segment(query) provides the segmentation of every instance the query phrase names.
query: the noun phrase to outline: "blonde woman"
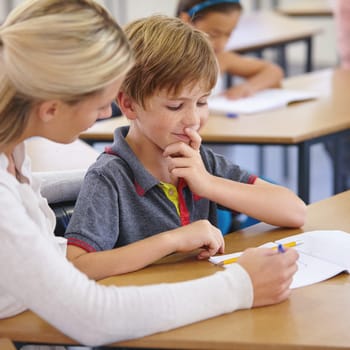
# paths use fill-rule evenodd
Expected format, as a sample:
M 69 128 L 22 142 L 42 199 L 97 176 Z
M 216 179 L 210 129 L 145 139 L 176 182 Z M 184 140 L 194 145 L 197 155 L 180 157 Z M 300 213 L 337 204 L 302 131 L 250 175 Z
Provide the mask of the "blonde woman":
M 53 237 L 55 218 L 46 201 L 40 194 L 40 184 L 32 178 L 29 160 L 25 152 L 25 139 L 34 136 L 41 136 L 60 143 L 68 143 L 76 139 L 79 133 L 93 124 L 96 120 L 111 115 L 110 106 L 126 73 L 132 64 L 131 50 L 122 31 L 105 9 L 92 0 L 30 0 L 22 3 L 10 14 L 0 29 L 0 73 L 1 77 L 0 98 L 0 318 L 9 317 L 28 309 L 34 312 L 64 333 L 83 344 L 95 345 L 139 337 L 177 327 L 238 309 L 279 302 L 287 298 L 290 292 L 288 287 L 295 269 L 296 254 L 292 249 L 278 259 L 279 255 L 267 256 L 266 250 L 254 250 L 246 253 L 232 269 L 209 277 L 183 283 L 158 285 L 143 287 L 105 287 L 90 280 L 66 260 L 66 242 Z

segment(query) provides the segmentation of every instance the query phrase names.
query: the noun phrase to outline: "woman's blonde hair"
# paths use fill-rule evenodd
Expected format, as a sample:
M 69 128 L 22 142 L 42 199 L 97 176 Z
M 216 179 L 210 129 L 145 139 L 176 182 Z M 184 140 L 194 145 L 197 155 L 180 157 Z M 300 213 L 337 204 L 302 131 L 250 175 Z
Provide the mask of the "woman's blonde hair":
M 132 63 L 132 57 L 129 44 L 122 30 L 104 7 L 92 0 L 27 0 L 12 11 L 0 28 L 0 146 L 15 139 L 21 135 L 27 123 L 29 114 L 35 103 L 51 99 L 58 99 L 68 103 L 76 103 L 88 95 L 97 93 L 114 81 L 129 69 Z
M 175 95 L 184 87 L 190 85 L 202 84 L 203 88 L 209 91 L 213 88 L 216 82 L 218 73 L 218 64 L 214 53 L 206 35 L 177 18 L 158 15 L 138 20 L 131 23 L 124 28 L 133 50 L 135 63 L 128 72 L 121 88 L 123 91 L 144 107 L 146 100 L 157 92 L 164 89 Z

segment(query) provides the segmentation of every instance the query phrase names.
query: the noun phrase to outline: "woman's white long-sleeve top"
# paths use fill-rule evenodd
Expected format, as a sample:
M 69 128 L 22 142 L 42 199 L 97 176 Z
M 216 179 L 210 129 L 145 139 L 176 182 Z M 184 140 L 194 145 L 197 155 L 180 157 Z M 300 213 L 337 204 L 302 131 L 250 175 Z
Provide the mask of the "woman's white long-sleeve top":
M 135 338 L 170 329 L 239 309 L 251 307 L 253 298 L 252 284 L 246 271 L 239 265 L 208 277 L 186 282 L 138 287 L 107 287 L 90 280 L 65 259 L 65 239 L 55 237 L 53 233 L 55 222 L 55 218 L 45 199 L 40 195 L 40 184 L 32 178 L 29 159 L 25 156 L 25 144 L 20 144 L 14 151 L 15 166 L 19 171 L 17 178 L 7 172 L 8 160 L 5 154 L 0 154 L 0 318 L 12 316 L 26 309 L 31 310 L 70 337 L 83 344 L 90 345 L 97 345 Z

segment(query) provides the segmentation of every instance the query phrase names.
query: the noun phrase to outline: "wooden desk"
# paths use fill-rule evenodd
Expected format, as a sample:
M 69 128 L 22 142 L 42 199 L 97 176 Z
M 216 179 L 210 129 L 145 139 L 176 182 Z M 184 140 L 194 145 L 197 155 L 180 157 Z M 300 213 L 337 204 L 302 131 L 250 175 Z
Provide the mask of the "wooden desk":
M 328 142 L 334 142 L 337 156 L 333 163 L 334 176 L 333 181 L 333 193 L 338 193 L 343 190 L 340 176 L 343 156 L 342 140 L 350 135 L 350 116 L 349 112 L 350 106 L 350 98 L 347 90 L 350 83 L 350 72 L 342 70 L 326 70 L 294 78 L 286 79 L 283 85 L 288 88 L 319 90 L 322 95 L 318 100 L 297 104 L 282 109 L 253 115 L 233 120 L 220 116 L 212 116 L 201 132 L 203 140 L 207 143 L 234 143 L 262 145 L 297 145 L 298 167 L 298 195 L 308 204 L 310 199 L 310 168 L 311 146 L 317 143 Z
M 295 42 L 304 42 L 306 45 L 306 55 L 305 72 L 309 72 L 313 70 L 312 63 L 312 51 L 313 37 L 322 32 L 321 28 L 312 24 L 302 22 L 283 16 L 271 11 L 260 11 L 247 14 L 243 14 L 236 28 L 232 34 L 226 46 L 227 50 L 232 50 L 239 53 L 257 52 L 260 56 L 265 48 L 278 48 L 280 51 L 280 64 L 287 72 L 286 46 Z
M 289 300 L 277 305 L 249 310 L 244 310 L 211 319 L 174 330 L 114 345 L 149 348 L 185 349 L 276 350 L 293 350 L 338 349 L 349 348 L 350 336 L 348 329 L 350 322 L 350 275 L 342 274 L 334 278 L 311 286 L 294 290 Z M 284 229 L 262 224 L 256 225 L 239 232 L 225 236 L 226 252 L 238 251 L 251 246 L 255 246 L 290 235 L 307 231 L 322 229 L 350 231 L 350 190 L 308 206 L 306 225 L 301 229 Z M 107 285 L 140 285 L 156 283 L 182 281 L 211 274 L 221 269 L 205 261 L 197 261 L 195 256 L 179 254 L 168 258 L 140 271 L 110 278 L 102 282 Z M 76 343 L 63 335 L 31 312 L 27 311 L 15 317 L 0 320 L 0 336 L 7 336 L 15 341 L 69 344 Z M 223 302 L 214 299 L 213 302 Z
M 0 349 L 3 350 L 16 350 L 13 344 L 9 339 L 1 338 L 0 341 Z
M 320 98 L 314 101 L 296 104 L 276 110 L 233 119 L 223 116 L 211 115 L 206 125 L 200 132 L 204 143 L 267 145 L 297 145 L 298 163 L 298 193 L 308 204 L 310 191 L 310 163 L 311 145 L 331 140 L 335 142 L 338 156 L 334 163 L 334 177 L 333 190 L 335 194 L 341 191 L 341 181 L 339 177 L 343 150 L 341 146 L 341 135 L 350 133 L 350 95 L 348 91 L 350 84 L 350 72 L 343 70 L 325 70 L 286 79 L 283 84 L 284 88 L 309 90 L 319 92 Z M 80 136 L 81 138 L 91 142 L 96 141 L 112 141 L 115 127 L 126 125 L 128 121 L 122 117 L 99 122 Z
M 297 17 L 329 17 L 333 16 L 332 6 L 331 8 L 330 0 L 298 0 L 300 1 L 295 1 L 291 4 L 278 6 L 276 10 L 283 15 Z
M 96 150 L 89 145 L 79 139 L 70 144 L 61 144 L 50 141 L 46 139 L 37 137 L 38 138 L 33 138 L 27 141 L 27 151 L 32 161 L 32 171 L 54 171 L 65 170 L 84 169 L 89 167 L 96 159 L 99 154 Z

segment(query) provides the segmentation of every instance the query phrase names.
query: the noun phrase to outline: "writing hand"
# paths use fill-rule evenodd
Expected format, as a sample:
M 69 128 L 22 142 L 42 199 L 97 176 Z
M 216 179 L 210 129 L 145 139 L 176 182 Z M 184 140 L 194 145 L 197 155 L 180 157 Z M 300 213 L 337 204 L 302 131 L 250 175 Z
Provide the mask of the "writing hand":
M 251 278 L 254 292 L 254 297 L 253 306 L 259 306 L 272 304 L 280 302 L 286 299 L 290 294 L 290 286 L 293 276 L 297 270 L 296 262 L 298 258 L 298 254 L 296 250 L 291 248 L 286 250 L 283 254 L 269 248 L 250 248 L 245 251 L 242 256 L 238 259 L 238 263 L 247 271 Z

